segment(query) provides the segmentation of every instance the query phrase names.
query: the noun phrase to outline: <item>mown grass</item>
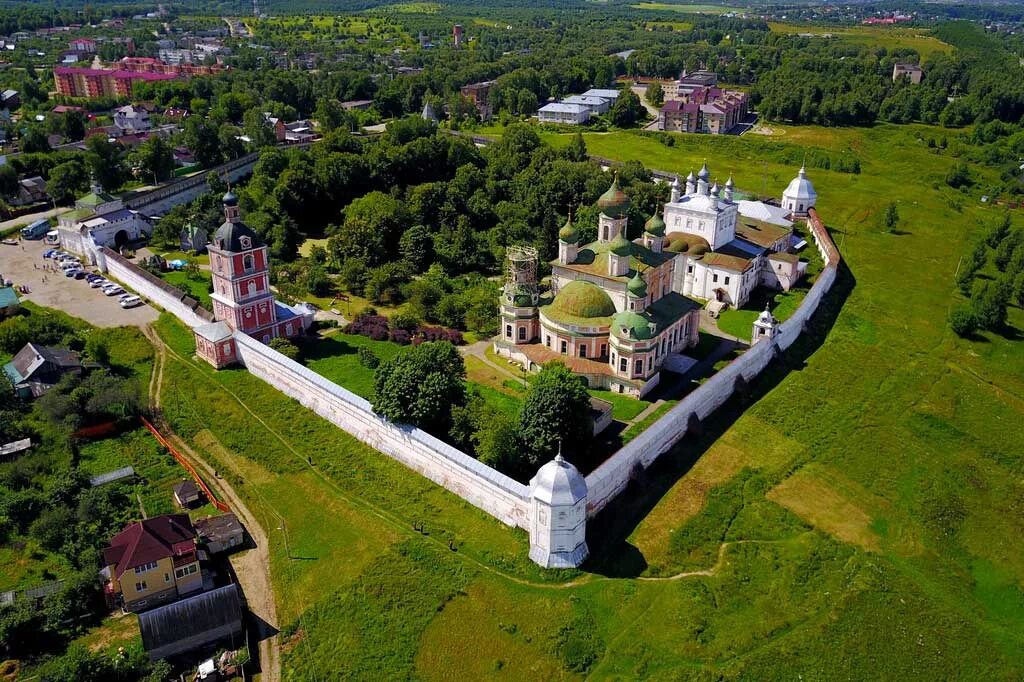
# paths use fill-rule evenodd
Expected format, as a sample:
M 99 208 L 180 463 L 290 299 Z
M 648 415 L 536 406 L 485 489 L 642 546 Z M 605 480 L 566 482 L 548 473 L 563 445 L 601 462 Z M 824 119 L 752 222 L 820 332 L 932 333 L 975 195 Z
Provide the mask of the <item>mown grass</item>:
M 849 26 L 831 26 L 769 22 L 770 31 L 778 33 L 821 36 L 826 39 L 847 44 L 854 44 L 870 48 L 903 49 L 911 49 L 917 51 L 924 60 L 935 53 L 946 54 L 953 52 L 954 47 L 937 38 L 926 29 L 891 26 L 873 26 L 869 25 Z
M 942 180 L 955 159 L 926 147 L 926 138 L 953 134 L 937 127 L 880 125 L 870 129 L 773 128 L 774 136 L 678 137 L 674 148 L 630 133 L 585 134 L 590 152 L 684 174 L 707 158 L 714 174 L 734 172 L 740 187 L 776 196 L 790 179 L 804 154 L 857 154 L 863 168 L 859 176 L 810 168 L 819 196 L 819 209 L 846 259 L 835 288 L 803 339 L 779 358 L 745 394 L 736 398 L 638 480 L 620 503 L 591 523 L 589 579 L 552 589 L 564 577 L 534 572 L 523 560 L 525 537 L 494 522 L 316 419 L 237 370 L 218 373 L 178 362 L 164 394 L 185 389 L 207 428 L 235 452 L 243 492 L 272 524 L 271 508 L 282 509 L 302 560 L 285 560 L 279 532 L 272 535 L 272 570 L 286 628 L 286 666 L 296 680 L 311 679 L 330 669 L 365 677 L 371 656 L 380 658 L 379 676 L 637 679 L 1016 679 L 1024 673 L 1023 555 L 1019 445 L 1024 414 L 1024 356 L 1018 341 L 1024 312 L 1011 307 L 1008 332 L 962 341 L 944 327 L 957 262 L 986 222 L 1000 216 L 977 199 L 997 177 L 985 168 L 971 167 L 979 186 L 969 193 L 950 190 Z M 299 450 L 293 454 L 231 403 L 229 387 Z M 896 234 L 882 228 L 879 214 L 889 201 L 898 201 L 901 223 Z M 412 519 L 424 519 L 431 536 L 412 535 L 417 551 L 406 541 Z M 370 502 L 403 520 L 396 525 L 367 509 Z M 181 409 L 174 425 L 192 435 L 189 413 Z M 433 540 L 455 536 L 457 552 Z M 638 576 L 672 578 L 663 582 L 635 580 Z M 558 145 L 569 138 L 544 134 Z
M 199 302 L 205 308 L 212 311 L 212 300 L 210 296 L 209 287 L 212 277 L 208 271 L 200 271 L 196 273 L 190 273 L 183 271 L 168 271 L 159 275 L 165 281 L 181 290 Z

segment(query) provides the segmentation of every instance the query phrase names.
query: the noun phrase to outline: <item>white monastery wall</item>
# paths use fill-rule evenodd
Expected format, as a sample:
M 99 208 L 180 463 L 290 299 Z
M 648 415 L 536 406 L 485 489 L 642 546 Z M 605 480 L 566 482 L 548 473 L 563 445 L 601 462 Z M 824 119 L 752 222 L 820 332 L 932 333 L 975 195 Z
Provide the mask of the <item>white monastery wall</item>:
M 529 493 L 528 488 L 421 430 L 407 425 L 394 424 L 373 413 L 370 403 L 263 344 L 243 334 L 235 334 L 239 357 L 250 373 L 266 382 L 376 450 L 391 457 L 508 525 L 529 529 Z
M 190 327 L 196 327 L 212 321 L 212 315 L 196 303 L 194 306 L 187 302 L 184 293 L 169 285 L 105 247 L 99 247 L 97 258 L 97 264 L 100 270 L 141 296 L 174 315 Z
M 769 342 L 763 341 L 755 345 L 684 398 L 665 415 L 612 456 L 586 478 L 588 493 L 587 512 L 590 518 L 599 512 L 627 486 L 637 467 L 647 468 L 662 454 L 668 451 L 685 436 L 691 416 L 704 420 L 731 396 L 739 379 L 749 382 L 759 375 L 779 351 L 788 349 L 797 339 L 825 295 L 835 282 L 839 261 L 839 254 L 813 208 L 808 219 L 811 235 L 826 265 L 795 313 L 778 327 L 776 336 Z

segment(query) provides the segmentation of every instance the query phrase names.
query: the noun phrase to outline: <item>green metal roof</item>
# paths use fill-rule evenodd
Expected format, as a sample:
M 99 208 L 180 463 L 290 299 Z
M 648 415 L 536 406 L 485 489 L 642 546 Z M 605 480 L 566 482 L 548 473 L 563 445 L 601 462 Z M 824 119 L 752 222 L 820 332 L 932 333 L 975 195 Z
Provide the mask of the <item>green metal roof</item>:
M 624 311 L 615 315 L 611 323 L 611 333 L 620 338 L 631 341 L 642 340 L 648 340 L 654 337 L 657 326 L 648 316 L 628 311 Z
M 647 286 L 645 281 L 638 270 L 637 270 L 627 284 L 627 290 L 630 296 L 637 298 L 644 298 L 647 294 Z
M 542 309 L 546 317 L 557 323 L 581 326 L 603 326 L 608 323 L 608 319 L 615 314 L 615 307 L 609 296 L 598 285 L 582 280 L 576 280 L 563 287 L 555 297 L 551 304 Z
M 645 232 L 646 232 L 652 235 L 661 237 L 665 235 L 665 231 L 666 227 L 664 221 L 658 213 L 655 213 L 645 224 Z
M 559 231 L 558 235 L 560 240 L 567 243 L 576 243 L 579 238 L 579 234 L 572 222 L 571 213 L 566 222 Z
M 620 189 L 618 181 L 618 174 L 616 173 L 611 186 L 598 200 L 597 205 L 605 215 L 613 218 L 617 218 L 625 215 L 629 208 L 631 203 L 629 197 Z
M 631 252 L 631 242 L 625 238 L 621 232 L 609 243 L 609 251 L 619 256 L 628 256 Z
M 19 305 L 20 301 L 13 287 L 0 288 L 0 308 L 5 308 Z

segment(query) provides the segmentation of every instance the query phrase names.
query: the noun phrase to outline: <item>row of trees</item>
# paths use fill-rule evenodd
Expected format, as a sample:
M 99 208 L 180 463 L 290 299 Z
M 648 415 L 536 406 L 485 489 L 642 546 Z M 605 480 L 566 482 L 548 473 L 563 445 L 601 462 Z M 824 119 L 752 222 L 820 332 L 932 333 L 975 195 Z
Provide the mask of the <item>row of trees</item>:
M 977 242 L 969 255 L 961 261 L 957 277 L 957 284 L 961 294 L 968 298 L 967 302 L 950 310 L 949 325 L 957 335 L 970 338 L 979 328 L 1001 333 L 1006 325 L 1007 307 L 1011 302 L 1024 308 L 1024 230 L 1013 227 L 1008 213 L 1000 221 L 989 229 L 985 237 Z M 991 276 L 984 272 L 990 264 L 994 266 L 996 274 Z

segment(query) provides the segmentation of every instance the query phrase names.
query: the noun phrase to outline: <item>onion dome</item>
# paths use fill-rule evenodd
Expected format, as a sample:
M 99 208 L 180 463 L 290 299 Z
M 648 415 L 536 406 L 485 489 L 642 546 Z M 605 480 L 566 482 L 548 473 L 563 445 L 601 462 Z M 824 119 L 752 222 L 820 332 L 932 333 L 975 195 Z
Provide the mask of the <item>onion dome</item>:
M 620 188 L 618 180 L 618 175 L 616 172 L 611 187 L 599 198 L 597 203 L 602 213 L 611 218 L 619 218 L 625 216 L 630 206 L 630 199 Z
M 720 188 L 717 182 L 715 182 L 712 187 L 711 189 L 711 193 L 712 195 L 717 197 L 720 193 Z
M 635 312 L 625 311 L 617 314 L 613 317 L 610 327 L 610 332 L 617 337 L 629 341 L 648 340 L 654 337 L 656 326 L 644 316 Z
M 629 296 L 636 298 L 645 298 L 647 295 L 647 286 L 645 281 L 638 270 L 627 284 L 627 291 Z
M 230 190 L 224 194 L 222 198 L 222 203 L 226 206 L 238 206 L 238 196 Z
M 687 177 L 687 181 L 693 183 L 696 179 L 696 178 L 692 170 L 692 168 Z
M 734 187 L 734 182 L 731 173 L 725 185 L 726 189 L 733 189 Z
M 698 178 L 702 180 L 706 181 L 710 178 L 710 173 L 708 168 L 706 162 L 705 162 L 702 167 L 698 174 Z
M 677 189 L 677 190 L 681 188 L 681 185 L 678 176 L 675 176 L 670 186 L 673 189 Z
M 583 280 L 575 280 L 565 285 L 557 294 L 551 304 L 542 308 L 544 315 L 557 322 L 562 320 L 569 321 L 574 318 L 592 319 L 597 318 L 606 318 L 615 314 L 615 308 L 614 304 L 606 292 L 593 283 Z
M 626 256 L 630 255 L 632 245 L 630 241 L 625 238 L 621 232 L 611 241 L 609 248 L 610 252 L 618 256 Z
M 665 250 L 675 253 L 686 253 L 690 247 L 689 243 L 683 238 L 674 238 L 669 243 Z
M 651 235 L 660 237 L 664 236 L 666 227 L 664 222 L 660 215 L 656 212 L 645 224 L 645 232 Z
M 571 211 L 565 223 L 558 233 L 559 240 L 568 243 L 576 243 L 579 239 L 579 234 L 572 221 Z

